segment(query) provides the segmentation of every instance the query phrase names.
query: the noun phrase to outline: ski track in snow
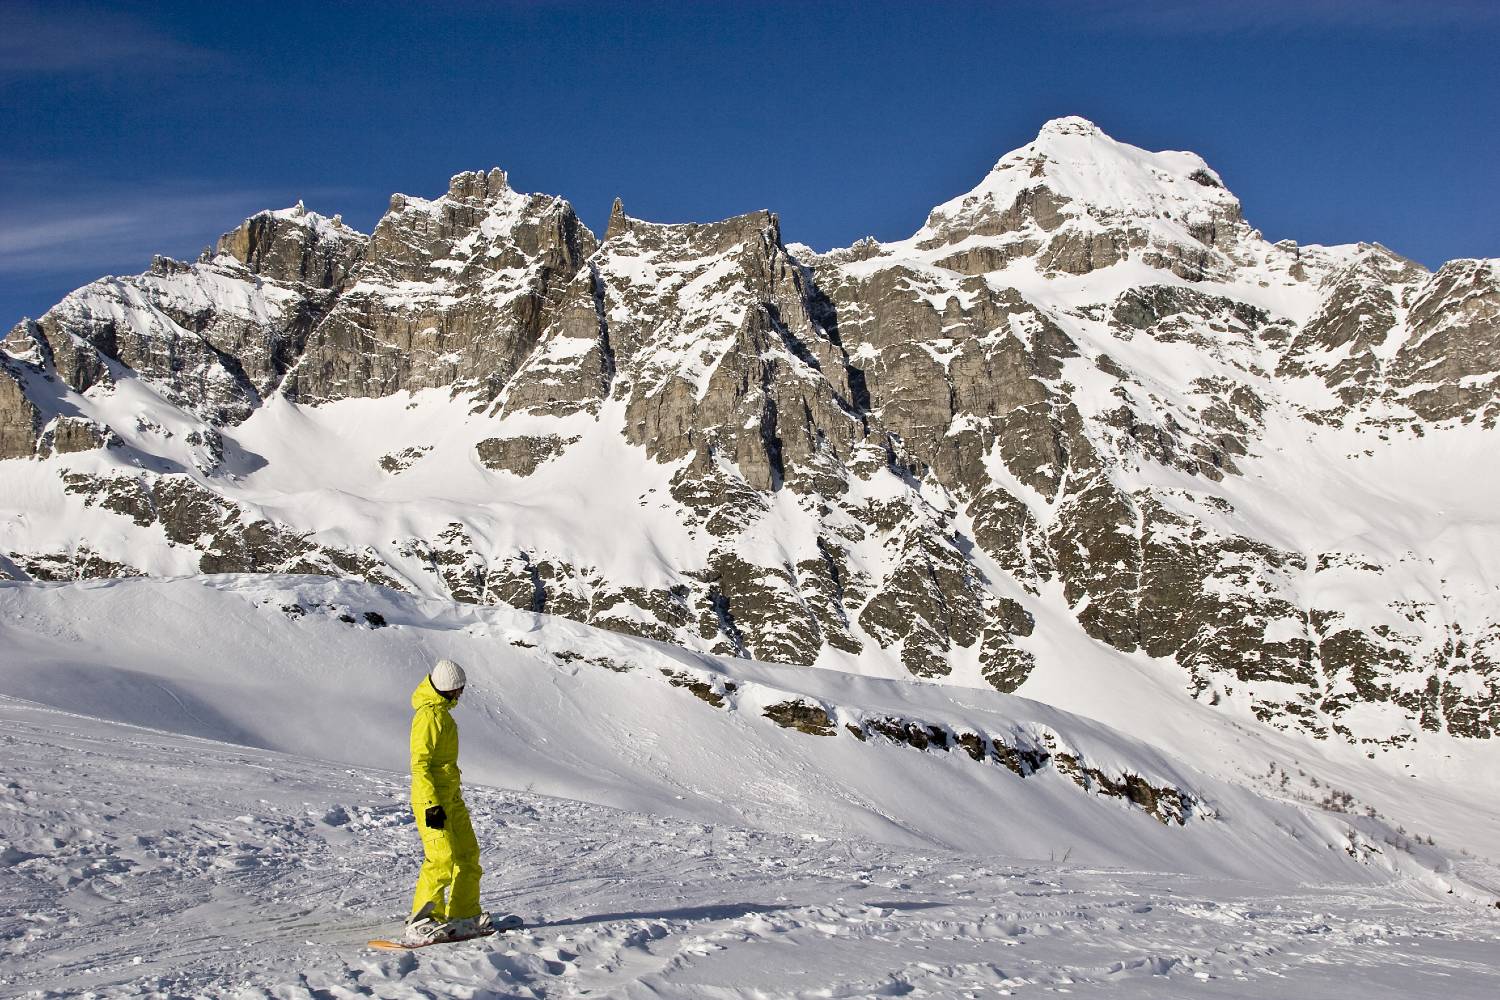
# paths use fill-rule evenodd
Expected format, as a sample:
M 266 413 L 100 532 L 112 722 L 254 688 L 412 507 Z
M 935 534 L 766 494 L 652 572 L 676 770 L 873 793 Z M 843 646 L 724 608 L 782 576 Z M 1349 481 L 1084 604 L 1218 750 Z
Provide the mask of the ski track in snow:
M 836 998 L 884 996 L 981 997 L 1065 992 L 1137 997 L 1352 997 L 1377 988 L 1387 997 L 1487 997 L 1500 994 L 1500 918 L 1471 904 L 1436 901 L 1397 882 L 1383 887 L 1313 887 L 1288 894 L 1233 880 L 1075 867 L 707 825 L 532 794 L 470 786 L 466 793 L 483 848 L 485 904 L 523 914 L 534 926 L 509 936 L 396 955 L 368 951 L 365 940 L 398 932 L 421 851 L 405 802 L 406 775 L 338 765 L 95 720 L 7 699 L 0 701 L 4 768 L 0 796 L 0 996 L 309 998 L 527 997 Z

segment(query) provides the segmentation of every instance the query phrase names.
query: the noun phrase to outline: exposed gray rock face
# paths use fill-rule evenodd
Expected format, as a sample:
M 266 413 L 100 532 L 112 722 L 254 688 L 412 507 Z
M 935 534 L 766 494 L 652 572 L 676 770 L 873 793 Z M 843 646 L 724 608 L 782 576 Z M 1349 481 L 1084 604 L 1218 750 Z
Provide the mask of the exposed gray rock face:
M 1215 343 L 1232 336 L 1243 341 L 1254 336 L 1270 319 L 1265 310 L 1224 296 L 1210 295 L 1193 288 L 1161 285 L 1145 285 L 1128 289 L 1116 299 L 1111 310 L 1112 318 L 1122 327 L 1146 332 L 1159 341 L 1168 342 L 1182 340 L 1210 350 Z
M 81 498 L 85 507 L 102 507 L 147 528 L 159 527 L 171 543 L 197 553 L 200 573 L 286 573 L 354 577 L 399 589 L 400 585 L 373 551 L 353 551 L 312 541 L 307 534 L 270 520 L 203 487 L 185 475 L 100 476 L 62 470 L 65 491 Z
M 1384 391 L 1383 373 L 1390 356 L 1385 346 L 1402 322 L 1415 290 L 1429 276 L 1426 269 L 1377 245 L 1362 245 L 1356 258 L 1323 281 L 1326 296 L 1320 309 L 1294 336 L 1279 366 L 1283 375 L 1311 374 L 1321 378 L 1338 396 L 1345 411 Z
M 0 357 L 0 456 L 57 462 L 68 502 L 110 511 L 206 571 L 352 574 L 469 602 L 502 603 L 718 653 L 859 669 L 867 658 L 914 675 L 1016 690 L 1047 666 L 1038 629 L 1061 614 L 1099 644 L 1171 662 L 1200 700 L 1244 705 L 1270 723 L 1377 744 L 1399 742 L 1409 728 L 1489 737 L 1500 724 L 1500 624 L 1422 574 L 1420 553 L 1316 543 L 1239 504 L 1291 440 L 1337 430 L 1372 438 L 1500 419 L 1500 279 L 1495 261 L 1453 261 L 1434 274 L 1376 245 L 1325 248 L 1265 243 L 1215 173 L 1192 153 L 1150 153 L 1116 142 L 1082 119 L 1061 119 L 995 166 L 974 190 L 936 208 L 910 240 L 817 253 L 783 244 L 777 216 L 759 211 L 712 223 L 661 224 L 630 217 L 617 201 L 599 242 L 561 198 L 513 192 L 503 171 L 458 174 L 435 201 L 397 195 L 370 238 L 300 208 L 252 216 L 194 265 L 159 260 L 145 276 L 100 280 L 9 334 Z M 395 521 L 315 530 L 265 514 L 233 481 L 256 457 L 236 450 L 233 426 L 275 396 L 309 406 L 440 388 L 469 415 L 451 440 L 415 435 L 381 444 L 361 462 Z M 628 567 L 548 533 L 544 484 L 565 483 L 557 499 L 629 489 L 613 532 L 650 534 L 651 564 Z M 942 744 L 1022 771 L 1048 759 L 1081 785 L 1125 796 L 1161 817 L 1181 813 L 1168 794 L 1100 773 L 1066 752 L 1005 746 L 969 732 Z M 199 422 L 105 426 L 90 406 L 138 378 Z M 92 549 L 17 553 L 20 573 L 131 572 Z M 445 475 L 460 467 L 477 477 L 449 513 L 425 518 L 421 497 L 447 504 Z M 940 737 L 899 720 L 855 729 L 915 746 Z M 780 706 L 782 723 L 841 734 L 808 706 Z M 1322 450 L 1304 474 L 1354 476 Z M 1399 721 L 1377 731 L 1356 720 L 1372 704 Z M 682 533 L 658 538 L 661 510 Z
M 18 379 L 0 361 L 0 459 L 29 458 L 35 453 L 41 420 L 40 412 L 26 395 Z
M 379 463 L 380 467 L 386 472 L 394 475 L 404 472 L 417 462 L 433 448 L 429 444 L 420 446 L 411 446 L 381 456 Z
M 1382 417 L 1385 424 L 1476 420 L 1491 428 L 1500 414 L 1500 275 L 1494 261 L 1458 260 L 1449 262 L 1435 274 L 1376 245 L 1361 245 L 1358 257 L 1323 280 L 1327 295 L 1320 310 L 1295 336 L 1278 369 L 1285 375 L 1311 374 L 1321 378 L 1337 395 L 1341 404 L 1322 413 L 1325 419 L 1344 420 L 1377 403 L 1396 408 Z
M 725 458 L 756 489 L 771 490 L 825 454 L 836 458 L 864 436 L 845 376 L 847 358 L 812 320 L 806 276 L 781 245 L 777 220 L 764 212 L 706 225 L 659 225 L 629 218 L 617 202 L 602 249 L 566 290 L 563 307 L 531 360 L 506 390 L 504 411 L 554 415 L 596 410 L 611 395 L 626 401 L 626 437 L 659 461 L 671 462 L 693 455 Z
M 1446 263 L 1413 298 L 1408 316 L 1409 331 L 1391 365 L 1391 381 L 1398 399 L 1426 421 L 1480 419 L 1486 427 L 1493 427 L 1500 416 L 1500 269 L 1495 261 L 1460 260 Z
M 151 382 L 172 402 L 216 424 L 241 421 L 278 387 L 285 372 L 302 353 L 308 334 L 332 301 L 339 280 L 364 250 L 365 237 L 341 224 L 299 209 L 260 213 L 219 241 L 219 250 L 190 265 L 158 257 L 145 275 L 103 279 L 73 293 L 39 319 L 18 324 L 3 343 L 10 355 L 27 357 L 55 372 L 73 391 L 106 390 L 123 371 Z
M 79 544 L 75 550 L 43 553 L 10 553 L 10 560 L 29 580 L 46 582 L 135 577 L 147 575 L 130 565 L 104 558 L 86 544 Z
M 1011 733 L 1004 736 L 961 730 L 913 718 L 874 714 L 843 725 L 846 732 L 861 742 L 889 743 L 921 752 L 938 753 L 963 752 L 973 763 L 1005 767 L 1021 778 L 1028 778 L 1050 766 L 1087 793 L 1126 799 L 1164 824 L 1185 824 L 1190 817 L 1215 818 L 1213 811 L 1179 788 L 1156 786 L 1137 775 L 1128 773 L 1112 775 L 1089 762 L 1080 752 L 1062 745 L 1049 733 L 1038 739 L 1029 734 Z M 768 705 L 761 714 L 780 726 L 814 736 L 839 737 L 833 716 L 845 716 L 848 710 L 813 703 L 801 698 Z M 705 686 L 700 696 L 708 701 L 716 694 Z M 685 685 L 688 679 L 670 678 L 669 683 Z
M 212 254 L 206 252 L 202 261 L 207 263 L 219 256 L 227 256 L 239 261 L 253 274 L 291 286 L 304 286 L 311 289 L 330 290 L 340 288 L 365 249 L 366 238 L 343 225 L 339 215 L 330 220 L 307 212 L 300 202 L 293 209 L 282 212 L 263 212 L 251 217 L 234 230 L 220 237 Z
M 1027 505 L 1003 487 L 993 486 L 978 494 L 968 505 L 967 512 L 973 523 L 976 541 L 1023 589 L 1034 595 L 1039 594 L 1041 585 L 1056 576 L 1055 558 L 1039 521 Z
M 859 624 L 881 645 L 901 644 L 903 664 L 916 676 L 948 675 L 952 668 L 947 655 L 956 648 L 970 648 L 978 642 L 986 624 L 986 594 L 972 567 L 951 545 L 943 545 L 933 531 L 917 526 L 903 537 L 894 570 L 875 586 L 875 593 L 859 616 Z
M 55 454 L 69 454 L 97 449 L 118 441 L 107 427 L 87 418 L 68 416 L 62 416 L 53 420 L 44 430 L 39 447 L 39 452 L 44 455 Z
M 736 541 L 769 510 L 768 497 L 785 488 L 815 507 L 847 490 L 849 458 L 871 433 L 856 387 L 858 376 L 841 345 L 816 316 L 827 307 L 812 287 L 809 274 L 782 246 L 777 219 L 764 211 L 712 224 L 660 225 L 633 219 L 616 203 L 605 240 L 587 268 L 575 276 L 532 358 L 513 379 L 500 400 L 502 413 L 556 417 L 597 412 L 610 399 L 623 406 L 624 437 L 660 463 L 681 463 L 670 487 L 709 545 L 706 570 L 694 571 L 689 581 L 699 636 L 719 650 L 787 662 L 812 662 L 825 643 L 847 652 L 861 648 L 849 627 L 859 610 L 833 529 L 818 546 L 789 561 L 768 565 L 741 557 Z M 489 461 L 513 469 L 530 461 L 508 455 L 516 449 L 486 442 Z
M 566 439 L 555 435 L 525 435 L 512 438 L 492 438 L 481 441 L 476 447 L 479 459 L 488 468 L 507 471 L 521 477 L 529 476 L 544 462 L 561 454 L 570 445 L 577 442 L 577 438 Z
M 440 387 L 494 396 L 529 354 L 555 308 L 558 294 L 593 252 L 596 241 L 563 199 L 511 191 L 503 170 L 456 174 L 444 196 L 433 201 L 397 195 L 370 237 L 368 248 L 334 307 L 312 335 L 284 389 L 292 400 L 314 402 Z

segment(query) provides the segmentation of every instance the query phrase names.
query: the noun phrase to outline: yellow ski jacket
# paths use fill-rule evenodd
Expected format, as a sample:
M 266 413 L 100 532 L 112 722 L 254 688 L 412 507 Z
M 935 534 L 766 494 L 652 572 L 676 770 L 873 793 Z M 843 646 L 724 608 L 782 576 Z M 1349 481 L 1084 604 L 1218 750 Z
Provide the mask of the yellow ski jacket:
M 411 703 L 414 712 L 410 736 L 411 764 L 411 799 L 415 814 L 419 817 L 432 805 L 442 805 L 450 815 L 461 802 L 458 729 L 449 711 L 457 702 L 439 694 L 428 677 L 412 692 Z

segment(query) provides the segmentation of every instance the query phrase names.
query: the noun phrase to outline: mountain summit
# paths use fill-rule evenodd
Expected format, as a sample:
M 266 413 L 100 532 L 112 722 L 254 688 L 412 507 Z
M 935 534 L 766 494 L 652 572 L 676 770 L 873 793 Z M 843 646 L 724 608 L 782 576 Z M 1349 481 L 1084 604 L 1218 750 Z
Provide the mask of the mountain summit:
M 1239 202 L 1198 155 L 1184 152 L 1152 153 L 1115 140 L 1085 118 L 1069 117 L 1049 121 L 1031 143 L 1002 157 L 974 189 L 935 208 L 912 241 L 924 251 L 958 247 L 961 256 L 941 258 L 950 266 L 993 270 L 1014 259 L 1035 259 L 1043 268 L 1077 275 L 1112 265 L 1140 250 L 1148 262 L 1196 281 L 1212 273 L 1224 276 L 1232 265 L 1228 255 L 1249 239 L 1250 231 L 1241 219 Z

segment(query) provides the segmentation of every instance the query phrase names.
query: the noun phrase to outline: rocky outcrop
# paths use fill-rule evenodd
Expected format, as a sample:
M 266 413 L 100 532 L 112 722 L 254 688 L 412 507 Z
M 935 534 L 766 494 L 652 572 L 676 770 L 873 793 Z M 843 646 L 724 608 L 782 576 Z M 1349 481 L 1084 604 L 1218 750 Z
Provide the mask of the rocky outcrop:
M 1322 281 L 1325 294 L 1322 306 L 1296 333 L 1281 360 L 1279 370 L 1282 375 L 1311 375 L 1322 379 L 1338 396 L 1344 412 L 1383 393 L 1384 371 L 1390 355 L 1387 345 L 1402 324 L 1414 290 L 1429 276 L 1427 270 L 1377 245 L 1361 245 L 1355 259 Z
M 208 263 L 217 257 L 230 257 L 240 262 L 252 274 L 287 285 L 330 291 L 340 287 L 363 255 L 367 238 L 343 224 L 339 215 L 329 219 L 310 212 L 299 202 L 294 208 L 276 212 L 260 212 L 218 239 L 213 251 L 205 253 L 203 261 Z
M 476 447 L 476 452 L 482 464 L 491 469 L 509 472 L 520 477 L 530 476 L 543 463 L 563 453 L 569 445 L 576 443 L 578 437 L 566 438 L 554 435 L 524 435 L 510 438 L 491 438 L 481 441 Z
M 1487 427 L 1493 427 L 1500 416 L 1500 261 L 1459 260 L 1444 265 L 1413 297 L 1408 315 L 1409 334 L 1391 363 L 1391 383 L 1397 399 L 1425 421 L 1478 419 Z
M 1280 375 L 1311 375 L 1321 379 L 1338 397 L 1340 405 L 1323 412 L 1324 419 L 1358 422 L 1366 412 L 1380 426 L 1476 419 L 1491 427 L 1500 415 L 1500 270 L 1495 261 L 1463 260 L 1449 262 L 1435 274 L 1377 245 L 1361 245 L 1355 259 L 1323 280 L 1326 296 L 1320 310 L 1296 333 L 1278 368 Z
M 171 544 L 196 552 L 200 573 L 295 573 L 357 578 L 402 590 L 401 585 L 372 550 L 358 551 L 317 543 L 306 533 L 262 517 L 200 485 L 185 475 L 100 476 L 62 470 L 65 492 L 80 497 L 85 507 L 98 507 L 126 517 L 141 527 L 160 527 Z
M 69 454 L 97 449 L 119 441 L 106 426 L 87 418 L 70 416 L 59 416 L 52 421 L 44 428 L 38 447 L 39 454 L 46 456 L 56 454 Z
M 826 711 L 819 706 L 798 700 L 779 703 L 769 706 L 763 712 L 764 716 L 784 727 L 796 730 L 810 735 L 830 737 L 835 735 L 833 724 Z
M 397 194 L 371 236 L 362 259 L 333 308 L 311 336 L 283 390 L 290 399 L 310 403 L 440 387 L 494 397 L 530 353 L 555 310 L 561 291 L 593 252 L 596 241 L 562 198 L 513 192 L 502 170 L 454 175 L 444 196 L 432 201 Z
M 407 447 L 381 456 L 378 463 L 385 472 L 395 475 L 404 472 L 432 450 L 432 445 L 420 445 Z
M 333 299 L 337 283 L 363 252 L 366 237 L 338 223 L 299 209 L 259 214 L 219 241 L 220 250 L 189 265 L 158 256 L 147 273 L 131 277 L 102 279 L 73 293 L 36 321 L 19 324 L 4 341 L 7 352 L 28 357 L 58 374 L 67 386 L 79 393 L 108 386 L 120 373 L 142 378 L 159 388 L 171 402 L 216 424 L 242 421 L 277 387 Z
M 1184 825 L 1191 819 L 1213 819 L 1215 814 L 1186 791 L 1169 785 L 1156 785 L 1141 776 L 1127 772 L 1113 775 L 1090 763 L 1083 754 L 1063 745 L 1051 732 L 994 734 L 952 729 L 938 724 L 897 716 L 874 715 L 846 725 L 847 731 L 858 740 L 884 742 L 920 751 L 949 753 L 959 749 L 975 763 L 1003 766 L 1021 778 L 1028 778 L 1049 766 L 1086 792 L 1126 800 L 1166 825 Z M 829 717 L 823 708 L 800 702 L 788 702 L 773 706 L 764 713 L 782 725 L 821 735 L 834 735 L 830 727 L 825 732 L 818 724 Z M 796 724 L 805 718 L 808 729 Z
M 71 551 L 36 553 L 8 553 L 9 561 L 32 581 L 56 582 L 145 576 L 144 572 L 126 563 L 105 558 L 87 544 L 80 544 Z
M 824 458 L 840 460 L 865 433 L 849 383 L 847 356 L 812 315 L 814 303 L 806 275 L 781 244 L 777 219 L 768 213 L 756 213 L 708 225 L 657 225 L 630 218 L 618 206 L 595 264 L 597 299 L 613 368 L 612 391 L 626 402 L 624 435 L 658 461 L 668 463 L 697 455 L 695 468 L 711 475 L 715 460 L 724 460 L 754 490 L 771 491 L 819 466 Z
M 41 422 L 41 413 L 26 395 L 21 383 L 0 363 L 0 459 L 29 458 L 35 453 Z

